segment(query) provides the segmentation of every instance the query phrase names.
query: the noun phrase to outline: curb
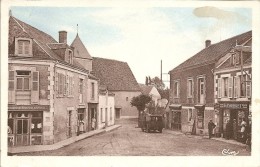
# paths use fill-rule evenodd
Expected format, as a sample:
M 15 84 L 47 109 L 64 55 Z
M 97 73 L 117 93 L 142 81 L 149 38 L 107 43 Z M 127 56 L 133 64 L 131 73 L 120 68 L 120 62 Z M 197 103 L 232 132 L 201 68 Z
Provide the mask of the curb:
M 115 130 L 121 127 L 121 125 L 114 125 L 110 127 L 109 127 L 106 129 L 99 129 L 95 131 L 88 132 L 88 133 L 73 137 L 59 142 L 51 145 L 42 145 L 28 146 L 14 147 L 8 148 L 7 154 L 11 156 L 12 155 L 20 153 L 36 152 L 41 151 L 47 151 L 56 150 L 60 148 L 64 147 L 81 140 L 86 139 L 90 137 L 108 132 Z

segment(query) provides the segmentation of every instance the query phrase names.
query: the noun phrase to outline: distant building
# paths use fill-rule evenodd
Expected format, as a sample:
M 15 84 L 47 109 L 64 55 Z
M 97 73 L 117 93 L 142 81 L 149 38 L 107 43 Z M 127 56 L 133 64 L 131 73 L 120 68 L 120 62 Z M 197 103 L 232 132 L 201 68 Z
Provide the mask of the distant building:
M 104 128 L 108 126 L 114 125 L 115 123 L 115 98 L 114 100 L 115 94 L 112 93 L 108 91 L 106 86 L 100 86 L 99 89 L 99 109 L 97 121 L 98 123 L 97 128 L 99 129 Z
M 226 125 L 228 120 L 231 122 L 232 128 L 229 137 L 232 139 L 240 140 L 241 136 L 240 130 L 243 118 L 247 124 L 247 126 L 251 126 L 251 108 L 252 80 L 252 35 L 245 40 L 246 41 L 237 42 L 237 45 L 231 49 L 231 51 L 227 53 L 216 63 L 214 72 L 215 84 L 215 108 L 216 114 L 215 119 L 217 123 L 217 133 L 224 137 L 227 137 Z
M 138 116 L 138 112 L 136 108 L 137 107 L 132 107 L 130 103 L 132 98 L 141 94 L 141 91 L 139 86 L 130 68 L 126 62 L 123 62 L 115 60 L 100 58 L 94 57 L 93 60 L 93 71 L 94 75 L 98 77 L 100 80 L 100 84 L 102 85 L 106 85 L 108 90 L 114 94 L 115 94 L 115 112 L 116 118 L 137 118 Z
M 155 105 L 157 105 L 159 100 L 161 99 L 161 95 L 160 94 L 156 88 L 156 87 L 151 85 L 139 84 L 139 85 L 141 89 L 142 94 L 144 94 L 152 97 L 152 99 L 155 103 Z
M 252 35 L 252 31 L 227 39 L 213 45 L 208 39 L 205 43 L 205 48 L 190 58 L 179 65 L 169 72 L 170 76 L 170 98 L 168 107 L 169 109 L 167 115 L 167 127 L 173 130 L 179 130 L 185 132 L 189 132 L 195 134 L 208 134 L 208 123 L 210 119 L 213 119 L 213 122 L 217 124 L 217 120 L 215 119 L 214 100 L 215 96 L 214 95 L 215 90 L 214 83 L 214 71 L 217 61 L 230 52 L 232 48 L 236 46 L 236 42 L 240 44 L 250 39 Z
M 10 15 L 9 22 L 8 55 L 9 84 L 8 95 L 8 146 L 18 146 L 48 144 L 52 144 L 91 130 L 91 124 L 90 120 L 93 116 L 92 107 L 97 108 L 98 98 L 98 79 L 90 74 L 91 68 L 90 62 L 91 58 L 86 58 L 87 62 L 82 62 L 81 58 L 74 58 L 75 55 L 85 59 L 85 53 L 81 54 L 80 49 L 77 48 L 77 36 L 72 47 L 67 44 L 67 31 L 59 31 L 59 40 L 58 42 L 51 36 L 23 22 Z M 76 54 L 74 48 L 80 52 Z

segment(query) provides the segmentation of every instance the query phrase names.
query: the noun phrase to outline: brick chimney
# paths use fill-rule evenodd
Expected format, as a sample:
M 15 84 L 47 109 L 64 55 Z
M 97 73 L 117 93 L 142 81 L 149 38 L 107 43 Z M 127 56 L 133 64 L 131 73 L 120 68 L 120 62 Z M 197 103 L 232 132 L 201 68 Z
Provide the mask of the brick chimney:
M 59 31 L 59 43 L 63 43 L 67 44 L 67 32 L 65 31 Z
M 210 46 L 211 44 L 211 40 L 206 40 L 205 42 L 205 46 L 206 48 Z

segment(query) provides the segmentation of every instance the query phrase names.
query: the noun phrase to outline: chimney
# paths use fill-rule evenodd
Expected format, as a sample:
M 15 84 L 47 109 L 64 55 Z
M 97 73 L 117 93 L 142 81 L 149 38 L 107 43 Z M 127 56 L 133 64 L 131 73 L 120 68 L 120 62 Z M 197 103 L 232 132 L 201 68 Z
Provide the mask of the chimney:
M 63 43 L 67 44 L 67 32 L 65 31 L 59 31 L 59 43 Z
M 211 40 L 206 40 L 205 42 L 205 46 L 206 48 L 210 46 L 211 44 Z

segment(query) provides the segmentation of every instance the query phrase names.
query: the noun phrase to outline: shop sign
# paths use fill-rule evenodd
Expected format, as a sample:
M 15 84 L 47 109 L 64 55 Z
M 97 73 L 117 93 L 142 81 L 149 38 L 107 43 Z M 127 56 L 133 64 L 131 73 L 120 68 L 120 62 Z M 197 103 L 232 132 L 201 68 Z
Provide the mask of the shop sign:
M 220 103 L 219 106 L 219 108 L 232 109 L 248 109 L 249 108 L 249 104 L 245 103 Z
M 49 109 L 49 105 L 9 105 L 8 108 L 8 110 L 17 111 L 36 111 L 34 110 L 41 111 L 48 111 Z

